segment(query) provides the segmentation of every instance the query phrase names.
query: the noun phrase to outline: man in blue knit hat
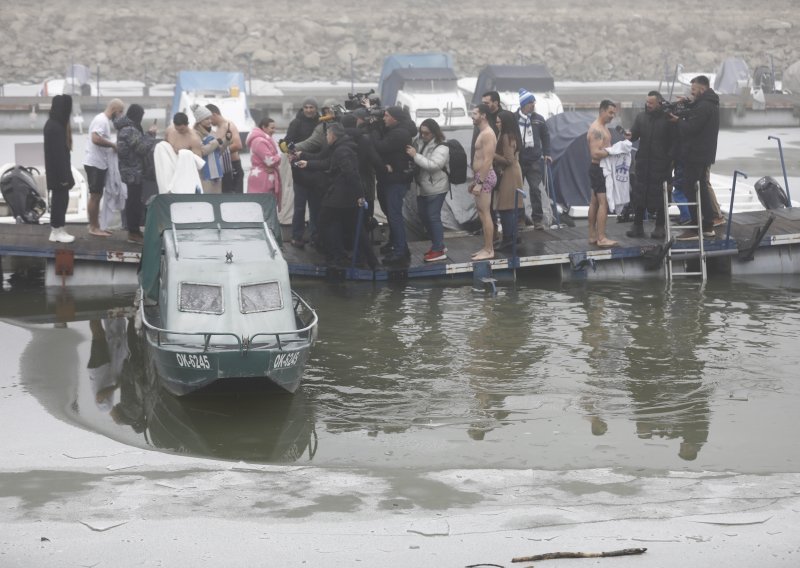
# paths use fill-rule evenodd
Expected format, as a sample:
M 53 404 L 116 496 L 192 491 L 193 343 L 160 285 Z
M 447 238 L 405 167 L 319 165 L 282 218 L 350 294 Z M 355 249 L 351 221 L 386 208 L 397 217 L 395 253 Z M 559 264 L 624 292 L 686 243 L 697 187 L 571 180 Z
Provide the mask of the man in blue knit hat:
M 544 229 L 541 185 L 544 168 L 543 159 L 551 164 L 549 133 L 543 116 L 535 112 L 536 97 L 525 89 L 519 89 L 519 105 L 517 116 L 521 137 L 523 143 L 519 158 L 523 177 L 528 183 L 532 209 L 531 218 L 535 229 L 540 230 Z

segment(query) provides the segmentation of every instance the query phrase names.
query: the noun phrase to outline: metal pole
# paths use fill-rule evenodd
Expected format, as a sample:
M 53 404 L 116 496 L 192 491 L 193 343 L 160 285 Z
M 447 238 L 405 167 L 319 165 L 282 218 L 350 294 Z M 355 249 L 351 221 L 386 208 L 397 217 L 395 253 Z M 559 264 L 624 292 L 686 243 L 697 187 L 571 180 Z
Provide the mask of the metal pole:
M 773 136 L 768 136 L 768 140 L 776 140 L 778 144 L 782 170 L 785 184 L 785 188 L 788 202 L 787 208 L 792 208 L 792 203 L 789 190 L 787 174 L 784 160 L 784 156 L 782 151 L 782 147 L 781 138 Z
M 248 54 L 247 58 L 248 70 L 248 96 L 252 96 L 252 55 Z
M 351 271 L 355 270 L 358 257 L 360 239 L 363 222 L 364 212 L 368 207 L 366 199 L 362 205 L 358 205 L 357 221 L 355 234 L 355 238 L 353 246 L 353 252 L 351 266 Z
M 737 176 L 741 176 L 746 179 L 748 178 L 747 174 L 738 170 L 735 170 L 731 192 L 729 207 L 729 212 L 726 227 L 725 247 L 727 248 L 729 243 L 730 237 L 731 228 L 733 211 Z
M 518 205 L 520 196 L 524 201 L 525 194 L 521 187 L 515 189 L 514 211 L 512 235 L 512 257 L 509 262 L 512 269 L 513 269 L 514 279 L 516 279 L 516 269 L 519 265 L 517 254 L 517 239 L 519 222 L 518 215 Z
M 351 88 L 350 92 L 352 93 L 355 92 L 354 85 L 354 57 L 352 53 L 351 52 L 349 56 L 350 58 L 350 66 L 351 84 Z

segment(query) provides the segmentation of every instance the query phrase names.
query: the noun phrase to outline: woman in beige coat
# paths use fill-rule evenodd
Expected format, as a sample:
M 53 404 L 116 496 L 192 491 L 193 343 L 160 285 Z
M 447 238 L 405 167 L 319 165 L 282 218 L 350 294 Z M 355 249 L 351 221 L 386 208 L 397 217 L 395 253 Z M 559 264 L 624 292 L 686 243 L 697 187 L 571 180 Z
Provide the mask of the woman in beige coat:
M 516 228 L 515 205 L 519 209 L 524 208 L 523 198 L 521 193 L 516 190 L 522 189 L 523 183 L 521 168 L 519 162 L 519 151 L 522 145 L 516 115 L 510 111 L 502 110 L 497 115 L 497 124 L 499 133 L 494 162 L 494 167 L 498 174 L 499 181 L 495 190 L 495 209 L 499 213 L 501 221 L 503 238 L 500 246 L 495 248 L 502 249 L 511 245 L 514 232 Z

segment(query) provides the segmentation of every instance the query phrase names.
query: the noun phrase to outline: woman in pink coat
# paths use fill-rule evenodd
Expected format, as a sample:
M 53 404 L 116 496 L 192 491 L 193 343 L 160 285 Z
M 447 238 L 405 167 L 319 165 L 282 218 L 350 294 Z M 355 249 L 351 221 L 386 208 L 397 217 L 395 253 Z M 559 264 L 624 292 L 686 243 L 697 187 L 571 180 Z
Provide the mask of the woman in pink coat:
M 248 136 L 246 142 L 250 152 L 251 160 L 251 167 L 248 179 L 247 193 L 275 193 L 278 211 L 280 211 L 281 197 L 281 180 L 279 171 L 281 160 L 281 155 L 273 137 L 276 127 L 273 119 L 266 117 L 261 119 L 257 128 L 253 129 Z

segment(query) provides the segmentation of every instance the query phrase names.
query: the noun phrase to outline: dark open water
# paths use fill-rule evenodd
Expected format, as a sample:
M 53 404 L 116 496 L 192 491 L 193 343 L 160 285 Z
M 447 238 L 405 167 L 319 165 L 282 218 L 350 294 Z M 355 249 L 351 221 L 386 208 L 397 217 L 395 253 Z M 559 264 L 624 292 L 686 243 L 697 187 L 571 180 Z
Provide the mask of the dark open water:
M 299 282 L 295 288 L 318 309 L 321 325 L 303 388 L 294 396 L 249 392 L 243 395 L 206 397 L 188 402 L 160 394 L 141 372 L 139 345 L 127 319 L 108 317 L 110 308 L 130 305 L 131 296 L 100 289 L 76 296 L 6 283 L 0 301 L 0 322 L 0 342 L 4 345 L 0 384 L 19 382 L 47 413 L 134 446 L 235 460 L 346 466 L 433 468 L 521 468 L 562 469 L 614 466 L 638 469 L 732 470 L 750 472 L 800 471 L 800 447 L 793 440 L 800 389 L 797 378 L 800 278 L 695 283 L 646 282 L 563 284 L 525 280 L 501 288 L 496 298 L 476 293 L 468 286 L 401 287 Z M 110 373 L 88 372 L 94 337 L 95 355 L 104 340 L 110 347 Z

